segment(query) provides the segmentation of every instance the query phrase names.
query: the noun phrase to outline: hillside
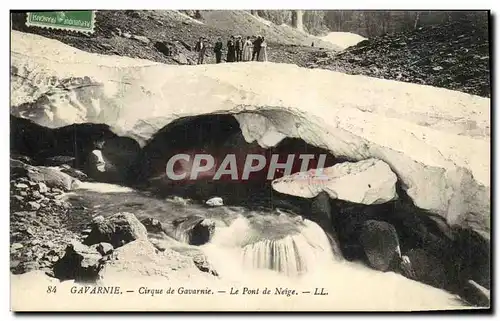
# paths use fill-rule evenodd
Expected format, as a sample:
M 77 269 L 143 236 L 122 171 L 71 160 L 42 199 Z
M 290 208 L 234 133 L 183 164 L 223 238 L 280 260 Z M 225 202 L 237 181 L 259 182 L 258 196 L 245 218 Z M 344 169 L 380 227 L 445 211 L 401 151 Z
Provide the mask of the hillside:
M 490 51 L 487 20 L 482 23 L 477 23 L 465 20 L 434 26 L 420 28 L 415 31 L 409 31 L 395 34 L 376 37 L 361 42 L 336 55 L 326 58 L 317 58 L 316 67 L 353 74 L 360 74 L 380 78 L 397 80 L 446 88 L 486 97 L 490 97 Z
M 212 11 L 200 11 L 202 17 L 200 20 L 210 26 L 224 30 L 235 35 L 247 36 L 256 35 L 262 35 L 271 43 L 275 43 L 293 45 L 310 46 L 314 42 L 315 46 L 330 49 L 338 50 L 342 49 L 332 43 L 293 28 L 285 24 L 278 25 L 258 16 L 252 15 L 248 11 L 226 10 L 214 10 Z
M 224 19 L 220 18 L 220 11 L 211 12 L 206 16 L 207 20 L 203 22 L 198 21 L 180 12 L 171 10 L 160 10 L 156 11 L 97 11 L 95 32 L 91 35 L 38 28 L 25 26 L 26 14 L 21 12 L 12 13 L 12 29 L 25 32 L 32 33 L 55 39 L 79 49 L 94 53 L 125 56 L 146 59 L 169 64 L 195 64 L 197 54 L 194 50 L 195 42 L 202 36 L 207 38 L 210 44 L 214 44 L 217 38 L 222 37 L 225 41 L 232 35 L 246 35 L 245 30 L 251 35 L 260 33 L 268 38 L 271 61 L 284 62 L 281 58 L 286 56 L 283 52 L 283 46 L 299 46 L 303 44 L 311 45 L 311 41 L 319 39 L 296 30 L 288 26 L 277 26 L 269 22 L 239 11 L 223 12 Z M 298 55 L 293 57 L 291 62 L 301 66 L 305 66 L 310 57 Z M 216 63 L 212 52 L 208 49 L 205 63 Z M 326 51 L 333 51 L 334 45 L 324 42 L 325 46 L 330 47 Z M 238 23 L 238 19 L 251 21 L 244 24 Z M 323 51 L 323 49 L 315 47 L 314 51 Z M 216 23 L 218 18 L 221 23 Z M 215 27 L 210 25 L 220 25 Z

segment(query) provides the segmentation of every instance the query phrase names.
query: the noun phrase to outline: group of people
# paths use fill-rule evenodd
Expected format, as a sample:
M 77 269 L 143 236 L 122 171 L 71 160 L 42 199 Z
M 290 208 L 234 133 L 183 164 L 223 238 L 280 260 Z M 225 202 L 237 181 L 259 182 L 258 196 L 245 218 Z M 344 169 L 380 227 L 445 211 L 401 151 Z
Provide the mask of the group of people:
M 267 44 L 263 36 L 254 36 L 252 37 L 248 36 L 244 42 L 241 36 L 231 36 L 226 45 L 227 50 L 226 53 L 226 62 L 255 61 L 267 61 Z M 207 44 L 202 36 L 197 43 L 195 49 L 198 53 L 198 64 L 203 64 L 207 46 Z M 216 60 L 216 63 L 221 63 L 224 49 L 222 38 L 219 37 L 214 47 L 214 51 Z

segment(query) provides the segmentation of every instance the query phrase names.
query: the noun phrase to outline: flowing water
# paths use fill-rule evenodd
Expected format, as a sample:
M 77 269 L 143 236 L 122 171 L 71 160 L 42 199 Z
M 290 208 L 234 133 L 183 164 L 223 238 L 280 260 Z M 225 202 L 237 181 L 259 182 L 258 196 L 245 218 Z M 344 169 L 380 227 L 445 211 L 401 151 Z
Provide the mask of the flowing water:
M 199 217 L 193 221 L 197 221 L 208 219 L 214 223 L 215 231 L 210 241 L 198 247 L 205 255 L 220 277 L 217 282 L 245 287 L 251 284 L 255 289 L 266 286 L 276 291 L 281 288 L 294 289 L 306 293 L 308 302 L 311 308 L 320 303 L 333 310 L 386 309 L 418 309 L 457 308 L 463 305 L 456 297 L 446 292 L 405 278 L 398 274 L 390 272 L 384 273 L 372 270 L 360 263 L 343 260 L 340 254 L 332 251 L 328 238 L 321 228 L 315 223 L 296 214 L 280 210 L 251 210 L 241 207 L 233 206 L 209 207 L 179 198 L 159 199 L 145 193 L 115 185 L 95 183 L 84 183 L 73 193 L 68 194 L 69 200 L 81 207 L 88 215 L 101 215 L 105 216 L 124 211 L 132 212 L 139 218 L 152 217 L 161 221 L 168 235 L 183 243 L 189 239 L 185 228 L 177 226 L 173 221 L 189 217 Z M 261 307 L 273 308 L 269 300 L 255 301 Z M 326 296 L 312 296 L 320 289 L 330 294 Z

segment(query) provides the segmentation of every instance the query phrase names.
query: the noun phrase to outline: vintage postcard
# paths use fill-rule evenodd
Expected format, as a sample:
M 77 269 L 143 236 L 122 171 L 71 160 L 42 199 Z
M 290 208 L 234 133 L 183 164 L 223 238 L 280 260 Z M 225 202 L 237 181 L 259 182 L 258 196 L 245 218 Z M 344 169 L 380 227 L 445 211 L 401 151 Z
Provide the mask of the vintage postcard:
M 490 97 L 490 12 L 484 11 L 263 10 L 73 10 L 64 11 L 10 11 L 10 286 L 12 311 L 382 311 L 466 311 L 491 312 Z

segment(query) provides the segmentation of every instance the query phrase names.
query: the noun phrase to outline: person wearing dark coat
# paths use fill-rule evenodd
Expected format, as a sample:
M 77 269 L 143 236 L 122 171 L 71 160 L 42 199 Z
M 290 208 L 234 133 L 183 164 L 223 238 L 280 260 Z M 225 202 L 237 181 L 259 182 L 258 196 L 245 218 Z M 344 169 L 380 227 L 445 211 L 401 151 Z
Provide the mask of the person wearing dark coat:
M 198 52 L 198 59 L 197 64 L 203 64 L 204 60 L 205 53 L 206 49 L 206 45 L 203 37 L 200 37 L 198 42 L 196 43 L 195 50 L 196 51 Z
M 235 44 L 234 40 L 234 36 L 231 36 L 227 43 L 227 57 L 226 61 L 229 62 L 234 62 L 236 58 Z
M 238 62 L 242 61 L 243 49 L 243 44 L 241 36 L 238 36 L 236 39 L 235 43 L 236 61 Z
M 214 50 L 216 58 L 216 63 L 221 63 L 222 55 L 223 46 L 222 39 L 219 37 L 216 43 L 215 42 Z
M 252 61 L 254 60 L 258 61 L 259 60 L 260 50 L 261 50 L 262 38 L 261 36 L 257 36 L 257 37 L 253 42 L 253 46 Z

